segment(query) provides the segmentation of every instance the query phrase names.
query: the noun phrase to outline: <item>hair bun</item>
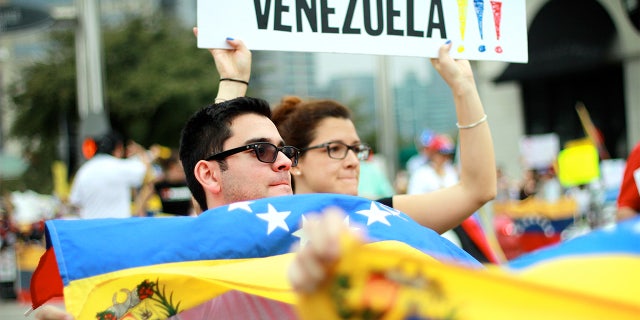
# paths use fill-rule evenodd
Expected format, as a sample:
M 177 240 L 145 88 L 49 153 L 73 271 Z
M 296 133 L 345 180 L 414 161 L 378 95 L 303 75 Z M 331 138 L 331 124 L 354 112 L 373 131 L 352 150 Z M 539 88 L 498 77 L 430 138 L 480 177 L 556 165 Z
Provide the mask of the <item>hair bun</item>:
M 297 107 L 302 101 L 301 97 L 293 96 L 284 96 L 281 100 L 279 105 L 274 109 L 272 116 L 272 121 L 278 126 L 283 122 L 287 120 L 294 111 L 296 111 Z

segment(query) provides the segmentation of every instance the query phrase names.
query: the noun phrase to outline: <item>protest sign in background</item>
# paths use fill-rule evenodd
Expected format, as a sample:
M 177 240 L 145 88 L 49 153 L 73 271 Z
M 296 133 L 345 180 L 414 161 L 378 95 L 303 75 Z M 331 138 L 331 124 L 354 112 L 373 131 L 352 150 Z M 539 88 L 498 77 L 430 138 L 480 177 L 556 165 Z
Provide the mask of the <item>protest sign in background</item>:
M 243 40 L 251 50 L 264 50 L 351 53 L 403 56 L 436 57 L 439 47 L 449 39 L 454 43 L 452 57 L 474 60 L 493 60 L 527 63 L 528 57 L 525 0 L 497 1 L 473 0 L 400 0 L 389 1 L 354 0 L 197 0 L 198 48 L 229 48 L 224 39 L 230 37 Z

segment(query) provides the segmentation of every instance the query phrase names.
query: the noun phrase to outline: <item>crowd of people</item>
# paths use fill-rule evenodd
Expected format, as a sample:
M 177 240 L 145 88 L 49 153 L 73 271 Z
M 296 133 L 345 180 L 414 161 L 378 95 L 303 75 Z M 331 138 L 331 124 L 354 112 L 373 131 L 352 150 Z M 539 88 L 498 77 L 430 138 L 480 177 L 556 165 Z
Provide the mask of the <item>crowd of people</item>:
M 338 101 L 284 96 L 279 104 L 273 108 L 264 100 L 245 96 L 251 75 L 251 53 L 242 41 L 230 38 L 226 41 L 233 49 L 210 49 L 220 77 L 218 93 L 213 103 L 197 112 L 186 123 L 180 137 L 179 160 L 174 153 L 163 158 L 134 144 L 128 158 L 120 159 L 125 154 L 123 141 L 113 137 L 99 143 L 97 154 L 80 168 L 73 184 L 70 200 L 78 209 L 80 218 L 101 218 L 111 214 L 121 217 L 148 215 L 149 208 L 144 205 L 154 193 L 162 199 L 162 213 L 180 215 L 193 215 L 231 203 L 284 195 L 315 193 L 332 193 L 358 196 L 362 162 L 370 158 L 372 150 L 359 136 L 348 108 Z M 457 145 L 450 136 L 437 133 L 423 139 L 422 162 L 416 164 L 410 175 L 407 193 L 383 196 L 376 201 L 406 214 L 420 224 L 442 234 L 458 227 L 497 195 L 499 182 L 489 124 L 476 87 L 469 61 L 453 59 L 449 54 L 452 44 L 447 42 L 440 47 L 437 58 L 431 59 L 431 63 L 452 90 L 457 118 Z M 288 273 L 292 288 L 300 292 L 312 292 L 327 275 L 327 271 L 339 257 L 338 245 L 341 234 L 353 232 L 344 225 L 344 213 L 329 208 L 324 215 L 310 217 L 305 229 L 311 241 L 309 245 L 299 248 Z M 264 318 L 287 319 L 298 318 L 291 305 L 232 290 L 177 316 L 181 319 L 223 318 L 252 319 Z M 36 314 L 36 319 L 67 319 L 71 316 L 62 310 L 46 306 Z M 153 163 L 162 163 L 161 175 L 154 175 Z M 139 202 L 131 198 L 131 188 L 139 190 Z M 523 185 L 523 194 L 528 195 L 534 191 Z M 455 165 L 451 159 L 456 152 L 458 161 Z

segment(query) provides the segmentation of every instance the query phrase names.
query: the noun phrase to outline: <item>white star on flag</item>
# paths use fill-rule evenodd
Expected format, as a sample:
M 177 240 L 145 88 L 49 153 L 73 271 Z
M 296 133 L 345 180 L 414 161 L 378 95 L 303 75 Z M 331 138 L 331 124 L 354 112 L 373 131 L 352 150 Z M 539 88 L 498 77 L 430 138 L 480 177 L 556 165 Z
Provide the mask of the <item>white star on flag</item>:
M 305 246 L 309 240 L 305 232 L 304 231 L 304 227 L 307 222 L 306 216 L 302 215 L 301 216 L 301 228 L 296 231 L 292 233 L 292 235 L 299 238 L 300 240 L 300 244 L 301 246 Z
M 396 209 L 385 206 L 382 206 L 382 209 L 388 212 L 393 216 L 397 217 L 406 221 L 408 220 L 402 216 L 402 212 Z
M 289 232 L 289 228 L 285 221 L 286 218 L 290 215 L 291 211 L 287 211 L 279 212 L 271 205 L 273 204 L 268 204 L 268 212 L 264 213 L 256 214 L 257 217 L 268 222 L 268 229 L 267 233 L 268 235 L 274 231 L 278 227 L 288 232 Z
M 252 212 L 252 208 L 251 210 L 250 205 L 251 204 L 255 201 L 242 201 L 244 202 L 239 202 L 231 203 L 228 207 L 228 211 L 237 210 L 235 209 L 240 209 L 244 210 L 248 212 Z
M 390 226 L 390 224 L 386 218 L 390 213 L 386 211 L 380 210 L 378 206 L 376 206 L 374 201 L 372 201 L 369 210 L 362 210 L 355 212 L 365 216 L 368 218 L 367 227 L 376 222 L 379 222 Z

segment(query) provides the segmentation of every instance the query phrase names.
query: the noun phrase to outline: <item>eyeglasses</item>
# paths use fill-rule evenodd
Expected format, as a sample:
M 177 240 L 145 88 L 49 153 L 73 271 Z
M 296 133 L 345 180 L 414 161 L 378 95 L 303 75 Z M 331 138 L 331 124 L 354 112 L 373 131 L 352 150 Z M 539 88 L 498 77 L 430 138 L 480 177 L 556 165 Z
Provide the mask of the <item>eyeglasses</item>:
M 350 146 L 341 142 L 330 142 L 322 144 L 301 149 L 300 151 L 302 152 L 313 149 L 326 148 L 329 157 L 338 160 L 346 158 L 348 151 L 351 150 L 353 151 L 358 159 L 362 161 L 366 160 L 370 155 L 371 149 L 368 145 L 364 144 L 358 144 Z
M 205 158 L 206 161 L 215 160 L 222 160 L 232 155 L 245 151 L 250 150 L 254 151 L 258 160 L 265 163 L 274 163 L 278 157 L 278 152 L 282 152 L 285 156 L 292 160 L 292 167 L 297 165 L 300 152 L 296 147 L 290 146 L 285 146 L 279 147 L 267 142 L 259 142 L 240 147 L 235 148 L 218 153 Z

